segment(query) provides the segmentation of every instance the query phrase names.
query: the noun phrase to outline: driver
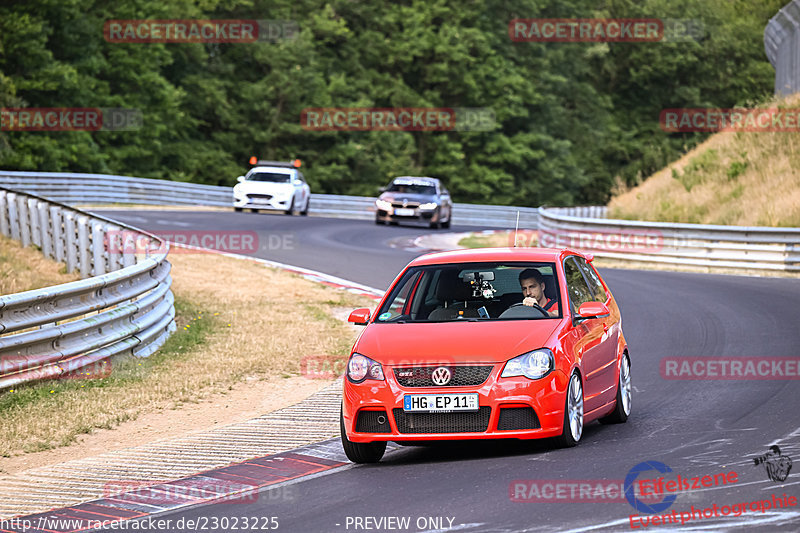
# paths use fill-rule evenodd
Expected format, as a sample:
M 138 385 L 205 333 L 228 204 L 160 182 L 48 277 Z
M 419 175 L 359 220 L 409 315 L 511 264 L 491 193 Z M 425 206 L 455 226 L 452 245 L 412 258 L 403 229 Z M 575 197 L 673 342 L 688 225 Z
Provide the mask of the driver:
M 545 294 L 545 282 L 543 276 L 537 269 L 530 268 L 522 271 L 519 276 L 519 281 L 524 298 L 522 303 L 527 306 L 539 305 L 543 309 L 551 316 L 558 316 L 557 304 L 557 300 L 548 298 Z

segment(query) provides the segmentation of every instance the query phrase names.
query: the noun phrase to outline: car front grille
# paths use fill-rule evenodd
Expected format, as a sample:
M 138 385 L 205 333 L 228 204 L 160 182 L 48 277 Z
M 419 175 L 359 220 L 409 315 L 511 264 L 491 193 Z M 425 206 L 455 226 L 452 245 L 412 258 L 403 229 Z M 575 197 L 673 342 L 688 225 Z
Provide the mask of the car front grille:
M 538 418 L 534 410 L 530 407 L 521 407 L 517 408 L 500 408 L 497 430 L 511 430 L 540 429 L 540 424 Z
M 386 411 L 382 410 L 378 411 L 367 411 L 363 410 L 358 413 L 355 429 L 356 432 L 371 433 L 390 433 L 391 431 Z
M 398 202 L 394 201 L 393 203 L 392 201 L 392 206 L 396 208 L 418 208 L 420 204 L 420 202 L 406 202 L 405 206 L 403 202 Z
M 271 200 L 273 197 L 273 195 L 267 194 L 248 194 L 245 196 L 251 199 L 258 199 Z
M 451 378 L 450 382 L 443 386 L 451 387 L 462 386 L 476 386 L 485 382 L 491 373 L 493 366 L 489 365 L 481 366 L 455 366 L 447 367 L 451 372 Z M 395 377 L 400 385 L 404 387 L 431 387 L 440 386 L 433 383 L 431 376 L 433 371 L 440 366 L 426 366 L 424 367 L 415 367 L 395 368 L 394 373 Z
M 408 434 L 433 433 L 456 433 L 483 432 L 487 430 L 491 413 L 491 407 L 483 406 L 476 412 L 425 413 L 407 413 L 401 408 L 394 408 L 393 412 L 399 433 Z

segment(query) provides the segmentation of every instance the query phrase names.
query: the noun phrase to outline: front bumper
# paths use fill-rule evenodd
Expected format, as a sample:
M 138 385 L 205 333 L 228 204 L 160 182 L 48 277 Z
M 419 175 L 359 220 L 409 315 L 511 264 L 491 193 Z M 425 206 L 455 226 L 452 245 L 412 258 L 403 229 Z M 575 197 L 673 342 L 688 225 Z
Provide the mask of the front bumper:
M 266 195 L 254 196 L 244 195 L 234 197 L 233 207 L 239 208 L 256 209 L 287 210 L 291 204 L 292 196 L 273 196 L 266 199 Z
M 423 441 L 506 438 L 533 439 L 559 436 L 562 432 L 566 391 L 569 379 L 562 371 L 556 370 L 540 380 L 530 380 L 524 377 L 498 378 L 504 363 L 495 364 L 489 377 L 482 385 L 466 387 L 403 387 L 396 381 L 392 367 L 384 366 L 385 381 L 367 380 L 356 385 L 344 377 L 343 402 L 343 418 L 348 439 L 354 442 L 393 441 Z M 476 413 L 458 412 L 425 414 L 424 418 L 403 413 L 403 397 L 407 394 L 458 394 L 478 392 L 480 412 Z M 524 429 L 515 428 L 511 414 L 523 412 L 532 408 L 539 427 L 532 428 L 527 424 Z M 365 425 L 374 428 L 382 416 L 386 422 L 376 431 L 364 430 Z
M 406 208 L 412 210 L 414 214 L 402 215 L 395 214 L 395 208 L 390 209 L 389 211 L 377 208 L 376 209 L 376 220 L 384 222 L 396 221 L 401 222 L 405 221 L 412 222 L 416 221 L 429 223 L 432 222 L 441 222 L 440 208 L 432 210 L 421 210 L 418 208 Z

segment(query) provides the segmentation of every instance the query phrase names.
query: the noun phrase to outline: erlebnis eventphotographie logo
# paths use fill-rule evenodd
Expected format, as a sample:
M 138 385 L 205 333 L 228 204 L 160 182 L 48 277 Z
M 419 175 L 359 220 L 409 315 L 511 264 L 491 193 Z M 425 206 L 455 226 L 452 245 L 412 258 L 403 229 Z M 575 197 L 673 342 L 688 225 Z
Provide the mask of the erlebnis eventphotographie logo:
M 792 459 L 786 455 L 782 455 L 780 449 L 777 445 L 773 445 L 768 452 L 753 459 L 755 466 L 764 465 L 768 478 L 775 482 L 782 482 L 786 480 L 792 468 Z

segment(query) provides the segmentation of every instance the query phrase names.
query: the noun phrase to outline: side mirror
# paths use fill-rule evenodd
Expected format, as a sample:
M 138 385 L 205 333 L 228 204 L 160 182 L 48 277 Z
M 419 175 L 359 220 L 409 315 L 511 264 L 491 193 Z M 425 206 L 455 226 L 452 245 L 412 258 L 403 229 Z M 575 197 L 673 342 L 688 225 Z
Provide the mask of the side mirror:
M 387 187 L 386 186 L 382 186 L 378 188 L 379 193 L 382 193 L 386 191 Z
M 585 302 L 578 308 L 578 315 L 581 319 L 602 318 L 610 315 L 610 311 L 604 302 Z
M 357 325 L 366 325 L 369 321 L 370 317 L 370 313 L 369 309 L 365 308 L 360 308 L 351 312 L 348 318 L 348 321 Z
M 240 176 L 238 177 L 237 178 L 237 182 L 241 183 L 242 182 L 245 180 L 244 176 Z

